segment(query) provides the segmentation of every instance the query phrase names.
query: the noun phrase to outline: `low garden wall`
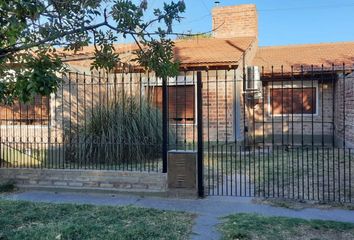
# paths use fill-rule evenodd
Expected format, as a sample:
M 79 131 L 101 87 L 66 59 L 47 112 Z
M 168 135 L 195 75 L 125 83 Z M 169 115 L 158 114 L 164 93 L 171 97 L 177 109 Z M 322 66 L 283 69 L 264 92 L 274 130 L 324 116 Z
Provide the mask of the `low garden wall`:
M 13 181 L 19 188 L 25 188 L 62 189 L 104 191 L 155 193 L 167 192 L 167 175 L 162 173 L 140 172 L 111 171 L 97 170 L 82 170 L 60 169 L 23 169 L 5 168 L 0 170 L 0 183 L 3 182 Z

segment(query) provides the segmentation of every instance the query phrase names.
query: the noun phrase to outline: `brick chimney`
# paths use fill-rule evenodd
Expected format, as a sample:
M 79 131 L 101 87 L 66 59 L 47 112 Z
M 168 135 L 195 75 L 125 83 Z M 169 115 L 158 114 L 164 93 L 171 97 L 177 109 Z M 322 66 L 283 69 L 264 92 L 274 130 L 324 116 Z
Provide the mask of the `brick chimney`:
M 212 35 L 216 38 L 221 38 L 244 37 L 258 37 L 258 17 L 256 7 L 256 5 L 252 4 L 244 4 L 246 5 L 228 6 L 223 7 L 217 6 L 212 11 L 213 24 L 213 29 L 216 29 Z

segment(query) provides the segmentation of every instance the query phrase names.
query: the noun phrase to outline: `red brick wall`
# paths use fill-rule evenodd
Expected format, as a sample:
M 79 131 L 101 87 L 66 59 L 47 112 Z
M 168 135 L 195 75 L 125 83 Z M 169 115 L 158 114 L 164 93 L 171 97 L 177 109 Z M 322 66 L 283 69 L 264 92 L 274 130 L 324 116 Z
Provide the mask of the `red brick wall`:
M 349 75 L 344 78 L 342 74 L 338 74 L 338 79 L 336 83 L 335 94 L 335 130 L 336 142 L 339 148 L 344 146 L 344 137 L 345 139 L 345 146 L 347 147 L 354 148 L 354 74 Z
M 218 38 L 241 37 L 258 37 L 258 17 L 256 7 L 256 5 L 252 4 L 246 4 L 244 5 L 231 6 L 223 7 L 216 7 L 212 10 L 212 14 L 213 20 L 214 37 Z

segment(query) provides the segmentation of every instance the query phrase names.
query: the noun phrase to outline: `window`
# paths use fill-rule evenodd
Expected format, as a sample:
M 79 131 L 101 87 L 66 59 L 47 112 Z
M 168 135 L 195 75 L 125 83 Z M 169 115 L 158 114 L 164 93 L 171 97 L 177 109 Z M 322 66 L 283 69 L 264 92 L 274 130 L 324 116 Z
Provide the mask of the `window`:
M 182 85 L 180 86 L 168 86 L 168 115 L 171 122 L 178 123 L 194 123 L 195 117 L 195 89 L 193 85 Z M 150 98 L 153 104 L 157 106 L 158 108 L 162 109 L 162 86 L 150 86 L 149 89 Z
M 25 104 L 16 101 L 11 105 L 0 105 L 0 117 L 1 125 L 17 125 L 21 124 L 26 125 L 44 125 L 48 124 L 50 111 L 49 110 L 49 97 L 43 97 L 37 96 L 33 102 Z
M 316 87 L 306 87 L 300 88 L 296 87 L 292 88 L 284 87 L 286 88 L 271 88 L 269 92 L 270 106 L 270 114 L 276 115 L 289 114 L 317 114 L 317 91 Z

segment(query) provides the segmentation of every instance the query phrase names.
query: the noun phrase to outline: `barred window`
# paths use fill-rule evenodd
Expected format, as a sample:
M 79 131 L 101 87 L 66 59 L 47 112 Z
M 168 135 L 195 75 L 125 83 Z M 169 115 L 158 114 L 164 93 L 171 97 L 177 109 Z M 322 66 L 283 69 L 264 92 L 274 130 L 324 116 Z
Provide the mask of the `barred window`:
M 186 86 L 182 85 L 180 86 L 168 86 L 168 116 L 171 122 L 178 123 L 194 123 L 195 119 L 195 90 L 194 85 L 188 85 Z M 157 106 L 158 108 L 162 110 L 162 86 L 150 86 L 149 89 L 150 98 L 153 104 Z
M 28 125 L 44 125 L 48 124 L 49 119 L 50 115 L 50 110 L 49 97 L 43 96 L 35 97 L 34 101 L 29 103 L 24 104 L 17 101 L 10 105 L 3 105 L 5 104 L 0 105 L 0 117 L 1 125 L 21 125 L 19 124 Z
M 270 107 L 271 105 L 270 113 L 274 115 L 291 114 L 317 114 L 317 92 L 315 87 L 305 87 L 303 88 L 271 88 L 269 93 L 270 95 Z

